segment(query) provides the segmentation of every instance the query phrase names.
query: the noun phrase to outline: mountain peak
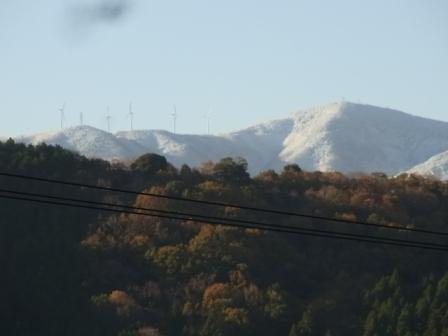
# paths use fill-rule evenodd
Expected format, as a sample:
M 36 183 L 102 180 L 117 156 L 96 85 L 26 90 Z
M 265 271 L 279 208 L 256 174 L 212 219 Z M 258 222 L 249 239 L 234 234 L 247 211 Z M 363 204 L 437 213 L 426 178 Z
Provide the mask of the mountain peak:
M 334 170 L 349 172 L 364 171 L 380 171 L 391 174 L 402 169 L 419 163 L 433 155 L 448 149 L 448 123 L 413 116 L 400 111 L 371 105 L 348 102 L 338 102 L 298 112 L 294 116 L 294 126 L 293 130 L 284 141 L 284 147 L 280 155 L 281 159 L 286 162 L 297 162 L 305 169 L 311 170 L 316 169 L 325 171 Z

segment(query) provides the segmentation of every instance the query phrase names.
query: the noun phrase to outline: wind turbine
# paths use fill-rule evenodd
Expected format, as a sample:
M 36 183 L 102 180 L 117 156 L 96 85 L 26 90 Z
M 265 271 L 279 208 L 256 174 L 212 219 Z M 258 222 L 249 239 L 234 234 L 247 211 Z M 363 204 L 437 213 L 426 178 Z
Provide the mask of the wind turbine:
M 60 126 L 62 130 L 63 127 L 63 122 L 65 118 L 65 111 L 66 103 L 64 102 L 63 104 L 58 110 L 60 114 Z
M 82 126 L 84 123 L 83 112 L 81 112 L 79 116 L 80 118 L 80 125 Z
M 110 131 L 110 122 L 112 118 L 110 115 L 110 109 L 108 105 L 107 107 L 107 111 L 106 118 L 108 130 L 109 133 Z
M 132 132 L 133 130 L 133 123 L 134 115 L 135 115 L 132 108 L 132 102 L 130 102 L 129 107 L 129 112 L 126 116 L 130 118 L 130 126 Z
M 173 105 L 173 111 L 172 115 L 173 119 L 173 133 L 176 134 L 176 121 L 178 116 L 177 111 L 176 105 Z
M 210 135 L 210 125 L 211 115 L 210 111 L 208 112 L 204 115 L 205 120 L 206 118 L 207 126 L 207 134 Z

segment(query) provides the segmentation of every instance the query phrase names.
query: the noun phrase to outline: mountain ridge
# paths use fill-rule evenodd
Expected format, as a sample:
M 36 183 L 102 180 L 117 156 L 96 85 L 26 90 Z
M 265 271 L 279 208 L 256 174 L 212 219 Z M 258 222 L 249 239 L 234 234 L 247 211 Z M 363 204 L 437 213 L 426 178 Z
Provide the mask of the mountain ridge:
M 304 169 L 309 170 L 352 172 L 369 172 L 380 171 L 390 174 L 395 174 L 409 169 L 448 149 L 448 123 L 411 115 L 400 111 L 369 105 L 346 102 L 339 102 L 299 111 L 281 119 L 276 119 L 264 122 L 239 130 L 223 134 L 215 135 L 176 134 L 163 130 L 147 130 L 121 131 L 114 134 L 103 131 L 90 126 L 77 126 L 61 130 L 14 138 L 18 142 L 37 144 L 41 142 L 57 144 L 90 157 L 97 157 L 109 160 L 131 160 L 144 153 L 151 152 L 163 155 L 177 167 L 185 163 L 195 167 L 208 160 L 217 160 L 229 156 L 241 156 L 248 160 L 250 173 L 254 174 L 267 169 L 281 169 L 285 164 L 296 163 Z

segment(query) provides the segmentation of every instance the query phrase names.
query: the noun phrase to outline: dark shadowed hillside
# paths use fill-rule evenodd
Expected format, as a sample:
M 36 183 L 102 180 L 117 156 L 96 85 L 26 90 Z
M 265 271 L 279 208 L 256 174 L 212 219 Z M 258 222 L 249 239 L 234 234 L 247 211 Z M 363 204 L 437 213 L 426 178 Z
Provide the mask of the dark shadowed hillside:
M 448 252 L 329 239 L 197 223 L 192 220 L 177 220 L 41 204 L 0 198 L 0 286 L 0 334 L 5 335 L 282 335 L 290 336 L 351 335 L 444 335 L 448 333 Z M 377 224 L 448 232 L 448 184 L 409 175 L 390 178 L 377 174 L 349 178 L 339 173 L 305 172 L 296 165 L 285 166 L 281 173 L 265 171 L 252 178 L 248 174 L 246 160 L 225 158 L 217 162 L 207 162 L 196 170 L 186 166 L 176 169 L 159 155 L 144 155 L 128 166 L 88 159 L 58 147 L 43 145 L 32 147 L 8 141 L 0 144 L 0 172 L 10 172 L 193 199 L 234 203 Z M 242 218 L 246 220 L 371 235 L 375 234 L 390 238 L 429 240 L 435 243 L 447 245 L 446 237 L 428 237 L 410 232 L 245 211 L 240 209 L 179 202 L 141 195 L 137 196 L 4 177 L 0 178 L 1 188 L 31 193 L 41 193 L 169 211 L 186 212 L 231 219 Z

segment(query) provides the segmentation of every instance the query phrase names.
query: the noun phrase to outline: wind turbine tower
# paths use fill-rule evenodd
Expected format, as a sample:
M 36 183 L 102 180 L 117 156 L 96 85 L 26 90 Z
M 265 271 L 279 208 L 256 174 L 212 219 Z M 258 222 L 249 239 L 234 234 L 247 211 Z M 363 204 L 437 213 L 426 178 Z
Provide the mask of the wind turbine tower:
M 66 104 L 64 101 L 64 103 L 58 110 L 60 114 L 60 125 L 61 129 L 63 128 L 63 124 L 65 117 L 65 110 Z
M 130 102 L 129 107 L 129 111 L 128 116 L 130 119 L 130 126 L 132 132 L 133 130 L 133 125 L 134 113 L 132 107 L 132 102 Z
M 208 114 L 207 112 L 204 117 L 205 117 L 207 124 L 207 134 L 210 135 L 210 128 L 211 114 L 209 110 Z
M 112 117 L 110 115 L 110 109 L 108 105 L 107 110 L 106 118 L 107 124 L 108 132 L 110 132 L 110 124 Z
M 79 118 L 80 116 L 80 125 L 82 126 L 84 123 L 83 112 L 81 112 Z
M 173 111 L 172 115 L 173 119 L 173 133 L 176 134 L 176 123 L 178 115 L 177 114 L 177 109 L 175 104 L 173 107 Z

